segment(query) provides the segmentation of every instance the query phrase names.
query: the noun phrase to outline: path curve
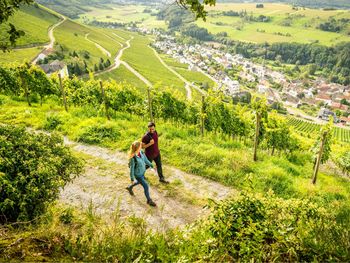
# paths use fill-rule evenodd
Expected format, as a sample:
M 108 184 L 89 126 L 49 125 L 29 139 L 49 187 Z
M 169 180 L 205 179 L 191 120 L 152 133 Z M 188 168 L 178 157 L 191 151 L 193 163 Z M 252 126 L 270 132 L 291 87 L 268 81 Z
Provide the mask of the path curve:
M 132 35 L 130 39 L 126 41 L 126 46 L 120 50 L 115 58 L 113 67 L 112 67 L 108 69 L 97 73 L 96 76 L 101 74 L 104 73 L 109 72 L 117 68 L 122 64 L 132 73 L 149 87 L 153 87 L 152 83 L 137 71 L 126 62 L 122 60 L 121 60 L 124 50 L 130 48 L 130 41 L 134 38 Z M 126 39 L 121 37 L 114 33 L 112 33 L 116 36 L 124 40 L 126 40 Z
M 36 56 L 32 62 L 32 64 L 36 64 L 39 58 L 39 55 L 46 50 L 54 48 L 53 47 L 55 42 L 55 38 L 53 32 L 54 29 L 59 26 L 64 22 L 68 19 L 67 18 L 61 15 L 60 16 L 62 20 L 61 20 L 57 23 L 50 27 L 49 32 L 48 30 L 48 35 L 50 40 L 49 44 L 48 44 L 44 46 L 42 51 Z
M 155 49 L 149 46 L 147 46 L 151 49 L 152 49 L 155 55 L 162 64 L 165 67 L 171 72 L 175 75 L 182 81 L 184 82 L 187 93 L 187 98 L 188 100 L 192 100 L 192 91 L 190 87 L 192 84 L 188 81 L 186 79 L 173 69 L 168 66 L 159 55 Z
M 103 53 L 109 57 L 111 57 L 111 53 L 99 44 L 96 42 L 92 40 L 88 39 L 88 35 L 91 33 L 87 33 L 86 35 L 85 33 L 85 39 L 90 42 L 94 44 L 95 44 L 96 47 L 102 51 L 102 53 Z
M 185 173 L 173 167 L 164 166 L 166 178 L 170 181 L 169 185 L 165 186 L 159 183 L 155 175 L 149 172 L 145 173 L 151 183 L 150 190 L 151 196 L 157 204 L 157 208 L 151 208 L 146 204 L 142 186 L 135 187 L 135 196 L 133 197 L 124 189 L 129 183 L 127 154 L 116 151 L 112 151 L 102 147 L 82 144 L 71 141 L 65 137 L 64 144 L 70 146 L 74 151 L 82 153 L 90 158 L 94 158 L 98 161 L 86 163 L 86 171 L 83 175 L 75 179 L 62 190 L 60 196 L 60 202 L 86 210 L 91 201 L 96 213 L 108 219 L 114 212 L 119 212 L 122 219 L 127 219 L 133 215 L 144 219 L 150 229 L 161 231 L 171 228 L 183 226 L 194 221 L 200 217 L 208 214 L 209 210 L 203 208 L 203 203 L 197 204 L 190 201 L 205 200 L 209 198 L 215 200 L 221 200 L 237 193 L 235 190 L 205 178 Z

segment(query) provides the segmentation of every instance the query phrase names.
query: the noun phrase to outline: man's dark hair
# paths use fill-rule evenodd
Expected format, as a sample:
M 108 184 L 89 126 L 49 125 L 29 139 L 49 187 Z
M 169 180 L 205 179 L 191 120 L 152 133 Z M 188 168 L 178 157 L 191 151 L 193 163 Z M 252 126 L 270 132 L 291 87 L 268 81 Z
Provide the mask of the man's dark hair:
M 153 122 L 149 122 L 148 124 L 148 128 L 153 127 L 155 127 L 155 123 Z

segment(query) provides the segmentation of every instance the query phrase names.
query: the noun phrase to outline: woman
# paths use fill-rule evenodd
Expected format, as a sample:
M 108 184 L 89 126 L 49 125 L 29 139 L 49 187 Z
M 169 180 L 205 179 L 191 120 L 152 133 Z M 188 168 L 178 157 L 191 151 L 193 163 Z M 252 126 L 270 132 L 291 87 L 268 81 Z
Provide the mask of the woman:
M 132 196 L 133 195 L 134 195 L 132 188 L 137 185 L 140 184 L 143 186 L 145 195 L 147 199 L 147 203 L 151 206 L 156 206 L 156 205 L 152 200 L 150 197 L 149 191 L 149 187 L 146 181 L 144 176 L 146 169 L 146 164 L 152 168 L 153 168 L 153 166 L 141 150 L 142 145 L 140 141 L 136 141 L 130 146 L 129 159 L 130 173 L 130 177 L 132 184 L 130 185 L 126 188 Z

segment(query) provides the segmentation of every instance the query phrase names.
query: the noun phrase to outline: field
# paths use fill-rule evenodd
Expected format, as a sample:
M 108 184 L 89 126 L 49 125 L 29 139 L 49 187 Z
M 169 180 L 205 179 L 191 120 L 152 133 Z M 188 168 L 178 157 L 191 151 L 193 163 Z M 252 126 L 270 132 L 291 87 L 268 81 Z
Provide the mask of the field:
M 9 23 L 13 24 L 19 29 L 23 30 L 26 34 L 22 37 L 17 40 L 17 46 L 33 45 L 37 45 L 42 44 L 49 42 L 48 33 L 48 28 L 59 21 L 58 17 L 40 7 L 28 6 L 23 6 L 20 10 L 16 12 L 14 16 L 9 19 Z M 0 31 L 4 30 L 4 26 L 0 26 Z
M 117 82 L 125 82 L 141 90 L 145 90 L 146 86 L 146 85 L 123 65 L 121 64 L 118 68 L 113 70 L 109 72 L 103 73 L 95 77 L 96 79 L 107 80 L 114 80 Z
M 311 134 L 312 135 L 318 134 L 321 128 L 321 125 L 301 120 L 301 119 L 294 118 L 292 117 L 288 117 L 288 124 L 294 127 L 298 131 L 306 135 Z M 333 135 L 336 140 L 343 142 L 350 142 L 350 130 L 348 129 L 341 128 L 337 127 L 333 127 Z
M 155 55 L 153 51 L 148 46 L 151 41 L 149 38 L 140 35 L 136 35 L 134 39 L 130 41 L 131 47 L 128 49 L 126 49 L 122 58 L 124 60 L 131 66 L 140 73 L 144 76 L 154 85 L 159 85 L 162 89 L 164 86 L 171 87 L 178 91 L 185 96 L 186 94 L 184 86 L 184 83 L 166 68 L 164 67 Z
M 54 33 L 57 43 L 61 45 L 65 48 L 65 53 L 76 51 L 78 54 L 88 50 L 90 58 L 86 60 L 87 64 L 91 67 L 99 62 L 100 58 L 106 59 L 109 58 L 112 63 L 113 58 L 107 56 L 105 52 L 101 51 L 94 43 L 90 42 L 93 41 L 100 45 L 113 55 L 115 55 L 120 48 L 121 48 L 119 43 L 111 39 L 107 36 L 94 29 L 77 23 L 69 20 L 67 20 L 62 24 L 56 28 Z M 90 40 L 88 41 L 86 37 Z
M 165 21 L 157 20 L 155 16 L 148 12 L 144 12 L 145 8 L 154 13 L 158 11 L 148 6 L 138 5 L 126 5 L 110 4 L 105 6 L 105 8 L 101 7 L 100 8 L 94 7 L 89 7 L 91 10 L 79 16 L 78 21 L 82 22 L 87 23 L 94 20 L 105 22 L 113 22 L 124 23 L 135 22 L 149 28 L 165 28 L 166 26 L 164 22 Z
M 39 54 L 42 49 L 41 47 L 31 47 L 33 48 L 16 49 L 9 52 L 3 53 L 2 51 L 0 54 L 0 65 L 3 64 L 18 63 L 29 62 L 33 59 Z
M 336 19 L 345 18 L 350 18 L 350 12 L 345 10 L 327 11 L 306 8 L 306 9 L 293 10 L 292 6 L 281 4 L 264 4 L 264 8 L 256 8 L 254 4 L 219 4 L 214 7 L 208 7 L 209 15 L 206 22 L 199 20 L 196 22 L 198 26 L 207 28 L 211 33 L 215 34 L 221 32 L 227 32 L 228 36 L 235 40 L 259 43 L 268 42 L 288 42 L 311 43 L 318 42 L 325 45 L 332 45 L 344 41 L 350 41 L 348 33 L 350 29 L 348 25 L 346 29 L 339 33 L 328 32 L 317 29 L 316 26 L 321 22 L 325 22 L 330 16 Z M 252 15 L 256 17 L 260 15 L 264 15 L 270 17 L 272 21 L 266 22 L 247 22 L 239 17 L 223 16 L 222 12 L 230 10 L 238 12 L 243 10 L 247 11 L 248 15 Z M 282 25 L 284 22 L 288 22 L 289 26 Z M 285 36 L 288 32 L 291 36 Z

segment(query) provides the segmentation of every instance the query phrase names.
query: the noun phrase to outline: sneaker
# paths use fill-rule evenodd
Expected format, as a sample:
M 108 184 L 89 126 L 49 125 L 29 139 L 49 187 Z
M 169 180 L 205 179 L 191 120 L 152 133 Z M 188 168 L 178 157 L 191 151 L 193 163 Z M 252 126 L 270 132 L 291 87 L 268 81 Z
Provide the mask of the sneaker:
M 126 187 L 126 191 L 127 189 L 129 193 L 131 196 L 134 196 L 134 193 L 131 187 L 127 186 L 129 187 Z
M 163 178 L 162 178 L 158 181 L 164 184 L 168 184 L 170 183 Z
M 150 200 L 147 201 L 147 205 L 148 204 L 151 206 L 156 207 L 157 206 L 155 202 L 154 204 L 154 201 L 150 199 Z

